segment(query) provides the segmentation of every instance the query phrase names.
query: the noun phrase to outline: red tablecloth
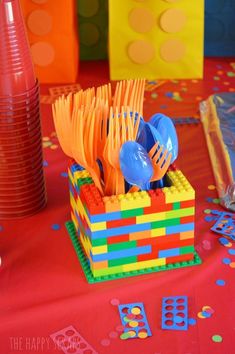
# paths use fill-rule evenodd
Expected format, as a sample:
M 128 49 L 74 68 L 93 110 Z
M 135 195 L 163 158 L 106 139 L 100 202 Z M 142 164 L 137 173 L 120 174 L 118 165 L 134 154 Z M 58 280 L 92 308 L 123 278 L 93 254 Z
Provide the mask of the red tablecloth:
M 48 335 L 72 324 L 84 338 L 101 354 L 218 354 L 231 354 L 235 352 L 234 328 L 235 302 L 235 268 L 223 263 L 223 258 L 229 258 L 235 263 L 235 256 L 228 253 L 229 248 L 220 245 L 217 235 L 210 231 L 211 223 L 204 221 L 206 209 L 220 209 L 215 200 L 209 199 L 217 197 L 216 190 L 207 189 L 209 185 L 215 185 L 201 124 L 177 126 L 180 146 L 178 165 L 196 189 L 196 247 L 203 261 L 203 265 L 90 285 L 86 281 L 64 224 L 70 217 L 68 182 L 66 177 L 67 159 L 62 152 L 54 135 L 54 129 L 50 105 L 42 105 L 45 166 L 48 200 L 46 209 L 34 216 L 23 220 L 0 222 L 0 254 L 2 258 L 0 281 L 0 304 L 1 308 L 0 335 L 0 353 L 4 354 L 21 352 L 25 354 L 38 353 L 56 354 L 61 352 L 53 343 Z M 218 91 L 234 91 L 235 84 L 232 60 L 222 59 L 206 59 L 205 64 L 205 80 L 192 80 L 170 81 L 150 92 L 146 92 L 145 109 L 145 117 L 149 118 L 154 112 L 162 112 L 174 117 L 198 116 L 198 105 L 201 100 Z M 132 339 L 124 341 L 118 338 L 110 338 L 111 334 L 120 323 L 118 308 L 109 302 L 114 298 L 119 299 L 120 303 L 143 302 L 153 336 L 144 340 Z M 161 329 L 161 301 L 163 296 L 187 295 L 189 302 L 189 317 L 197 322 L 186 331 L 170 331 Z M 108 82 L 108 67 L 106 62 L 85 63 L 81 64 L 79 81 L 83 88 Z M 199 318 L 198 314 L 206 304 L 215 311 L 210 318 Z M 217 285 L 217 280 L 224 280 L 224 286 Z M 47 94 L 48 87 L 42 87 L 42 93 Z

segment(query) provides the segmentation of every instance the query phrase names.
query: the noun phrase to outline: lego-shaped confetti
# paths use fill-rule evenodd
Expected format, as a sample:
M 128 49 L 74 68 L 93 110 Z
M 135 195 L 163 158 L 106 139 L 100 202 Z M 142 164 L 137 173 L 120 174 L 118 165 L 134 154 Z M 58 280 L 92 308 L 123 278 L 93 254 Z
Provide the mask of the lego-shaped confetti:
M 174 297 L 164 297 L 162 300 L 162 329 L 177 330 L 187 330 L 188 328 L 188 301 L 187 296 L 176 296 Z
M 94 350 L 91 346 L 81 335 L 73 326 L 69 326 L 65 328 L 50 335 L 51 338 L 58 348 L 62 350 L 65 354 L 73 353 L 78 354 L 98 354 L 96 350 Z
M 143 339 L 148 337 L 152 335 L 149 327 L 145 312 L 143 303 L 131 303 L 129 304 L 123 304 L 118 306 L 119 310 L 119 312 L 123 327 L 124 327 L 123 332 L 120 337 L 121 339 L 126 340 L 124 339 L 138 338 Z
M 71 93 L 75 93 L 81 90 L 81 88 L 80 84 L 75 83 L 77 84 L 66 85 L 53 87 L 49 88 L 50 95 L 54 97 L 57 97 L 61 95 L 67 95 Z
M 225 235 L 234 241 L 235 239 L 235 214 L 233 213 L 231 213 L 223 212 L 218 219 L 214 225 L 211 229 L 213 231 L 219 234 Z

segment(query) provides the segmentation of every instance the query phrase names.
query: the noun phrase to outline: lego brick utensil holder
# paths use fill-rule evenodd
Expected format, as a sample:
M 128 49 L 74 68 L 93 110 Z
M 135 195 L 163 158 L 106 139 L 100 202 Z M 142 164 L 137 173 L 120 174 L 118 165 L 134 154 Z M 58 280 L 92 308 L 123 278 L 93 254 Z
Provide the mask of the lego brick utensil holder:
M 92 180 L 88 172 L 71 160 L 68 169 L 72 221 L 66 225 L 86 276 L 89 283 L 135 275 L 200 264 L 201 260 L 195 252 L 194 239 L 195 192 L 181 171 L 171 166 L 167 174 L 167 182 L 169 186 L 162 189 L 143 191 L 114 196 L 108 196 L 102 197 Z

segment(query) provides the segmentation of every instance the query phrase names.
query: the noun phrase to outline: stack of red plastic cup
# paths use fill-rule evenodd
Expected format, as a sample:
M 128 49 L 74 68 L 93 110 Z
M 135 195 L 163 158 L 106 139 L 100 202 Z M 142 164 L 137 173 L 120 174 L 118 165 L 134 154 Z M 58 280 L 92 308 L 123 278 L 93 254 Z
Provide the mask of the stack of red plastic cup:
M 25 217 L 34 214 L 44 207 L 46 203 L 45 183 L 43 169 L 43 161 L 41 127 L 40 112 L 39 85 L 35 78 L 33 66 L 26 34 L 21 10 L 19 0 L 0 0 L 0 219 L 7 219 Z

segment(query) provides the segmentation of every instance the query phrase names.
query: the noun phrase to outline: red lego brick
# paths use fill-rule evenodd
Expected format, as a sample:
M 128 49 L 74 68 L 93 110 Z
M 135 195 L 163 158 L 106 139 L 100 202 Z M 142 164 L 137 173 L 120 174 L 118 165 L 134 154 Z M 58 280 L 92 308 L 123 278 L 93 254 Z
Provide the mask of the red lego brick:
M 180 247 L 193 245 L 194 244 L 194 240 L 193 238 L 182 240 L 180 240 L 180 234 L 173 234 L 175 235 L 168 236 L 156 237 L 154 241 L 151 238 L 151 241 L 152 249 L 156 251 L 174 248 Z M 144 244 L 147 245 L 148 243 Z
M 95 185 L 93 184 L 85 184 L 80 187 L 80 196 L 81 200 L 85 203 L 90 214 L 100 214 L 105 213 L 105 205 L 103 201 L 102 197 L 99 191 Z
M 185 208 L 194 207 L 195 205 L 195 200 L 189 200 L 187 201 L 181 201 L 181 209 Z
M 144 214 L 156 213 L 157 212 L 162 212 L 166 210 L 165 197 L 165 195 L 161 189 L 158 189 L 154 190 L 149 190 L 148 193 L 151 199 L 151 206 L 144 208 Z
M 180 224 L 183 224 L 192 223 L 196 220 L 195 219 L 194 215 L 190 215 L 192 216 L 185 216 L 180 218 Z
M 148 254 L 138 255 L 137 258 L 137 262 L 146 261 L 156 259 L 158 258 L 158 251 L 154 250 L 152 252 Z
M 178 262 L 189 261 L 194 259 L 194 254 L 192 253 L 184 255 L 183 255 L 171 257 L 167 257 L 166 260 L 166 264 L 169 264 Z
M 176 167 L 176 163 L 175 165 L 174 163 L 170 165 L 168 169 L 168 171 L 174 171 L 178 170 L 177 165 Z
M 109 221 L 106 222 L 107 228 L 107 229 L 111 228 L 115 228 L 118 227 L 131 225 L 136 224 L 136 217 L 129 217 L 131 218 L 126 218 L 117 220 Z
M 107 244 L 115 244 L 117 243 L 129 241 L 129 234 L 125 234 L 125 235 L 116 236 L 108 237 L 107 240 Z

